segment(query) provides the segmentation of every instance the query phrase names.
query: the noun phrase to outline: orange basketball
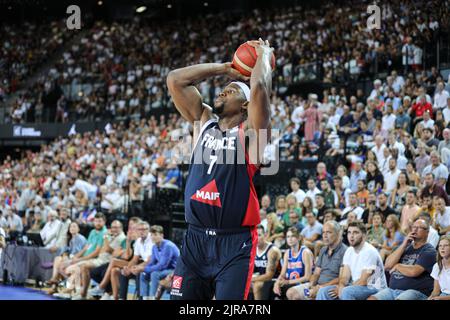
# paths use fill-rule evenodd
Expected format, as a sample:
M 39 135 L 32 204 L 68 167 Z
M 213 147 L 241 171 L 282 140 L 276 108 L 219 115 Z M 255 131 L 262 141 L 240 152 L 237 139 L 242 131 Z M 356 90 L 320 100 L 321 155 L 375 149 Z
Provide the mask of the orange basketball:
M 233 68 L 237 70 L 243 75 L 249 77 L 256 62 L 257 56 L 256 49 L 250 45 L 245 43 L 238 47 L 234 54 L 232 64 Z M 271 62 L 272 70 L 276 69 L 275 68 L 275 57 L 272 52 Z

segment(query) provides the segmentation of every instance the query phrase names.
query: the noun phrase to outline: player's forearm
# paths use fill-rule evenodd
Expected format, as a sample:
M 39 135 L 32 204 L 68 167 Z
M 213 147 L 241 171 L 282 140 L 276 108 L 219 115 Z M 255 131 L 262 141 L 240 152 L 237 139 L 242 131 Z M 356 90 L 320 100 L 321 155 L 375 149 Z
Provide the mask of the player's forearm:
M 207 78 L 224 74 L 226 70 L 224 64 L 218 63 L 206 63 L 202 64 L 199 64 L 182 68 L 176 69 L 170 72 L 168 76 L 168 82 L 175 82 L 181 86 L 186 86 L 193 85 Z
M 263 87 L 267 92 L 270 96 L 272 85 L 272 71 L 270 61 L 272 53 L 270 52 L 264 52 L 259 56 L 258 56 L 257 60 L 251 74 L 250 83 L 251 88 Z

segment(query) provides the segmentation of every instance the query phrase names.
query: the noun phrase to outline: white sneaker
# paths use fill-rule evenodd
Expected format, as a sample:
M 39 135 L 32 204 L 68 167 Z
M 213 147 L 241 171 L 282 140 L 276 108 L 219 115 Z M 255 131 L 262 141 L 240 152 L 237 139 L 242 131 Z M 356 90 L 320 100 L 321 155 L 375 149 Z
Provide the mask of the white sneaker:
M 101 300 L 115 300 L 112 298 L 114 297 L 108 294 L 109 293 L 104 293 L 100 299 Z
M 86 297 L 83 297 L 79 294 L 77 294 L 71 297 L 73 298 L 70 300 L 86 300 Z
M 100 296 L 104 295 L 105 291 L 98 286 L 97 286 L 93 288 L 88 291 L 91 296 Z

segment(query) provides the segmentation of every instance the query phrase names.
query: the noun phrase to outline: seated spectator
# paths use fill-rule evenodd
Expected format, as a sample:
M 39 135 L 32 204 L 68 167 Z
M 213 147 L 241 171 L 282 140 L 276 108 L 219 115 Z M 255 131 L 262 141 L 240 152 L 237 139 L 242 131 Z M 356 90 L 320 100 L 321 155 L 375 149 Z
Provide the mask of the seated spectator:
M 274 285 L 274 293 L 283 298 L 285 295 L 288 299 L 291 294 L 289 291 L 293 287 L 299 284 L 308 282 L 312 274 L 312 270 L 314 261 L 312 252 L 307 247 L 302 244 L 302 237 L 295 228 L 290 228 L 286 236 L 287 244 L 289 248 L 284 254 L 282 268 L 280 275 Z
M 372 219 L 374 215 L 377 211 L 376 202 L 377 204 L 377 197 L 375 193 L 369 193 L 368 200 L 368 205 L 366 209 L 364 211 L 362 216 L 362 220 L 366 225 L 369 228 L 372 223 Z M 384 217 L 381 218 L 384 219 Z
M 441 197 L 439 197 L 437 201 L 436 212 L 434 222 L 435 220 L 435 229 L 437 230 L 440 235 L 449 235 L 450 233 L 450 207 L 446 207 L 445 203 L 445 199 Z
M 277 197 L 275 201 L 275 212 L 277 216 L 277 218 L 281 221 L 283 221 L 283 216 L 287 209 L 286 196 L 282 195 L 281 195 Z
M 300 189 L 300 181 L 299 179 L 295 177 L 296 178 L 291 178 L 290 183 L 290 187 L 292 191 L 291 194 L 295 196 L 297 200 L 298 203 L 302 203 L 306 195 L 304 191 Z
M 284 243 L 284 229 L 283 225 L 280 221 L 275 213 L 270 213 L 267 217 L 268 224 L 267 227 L 267 241 L 274 243 L 279 249 Z
M 134 247 L 133 257 L 125 267 L 114 267 L 111 271 L 111 283 L 113 299 L 118 301 L 119 297 L 122 300 L 126 300 L 127 296 L 129 279 L 134 278 L 136 279 L 136 283 L 139 283 L 139 274 L 143 271 L 145 267 L 151 260 L 152 249 L 154 244 L 153 243 L 150 234 L 150 227 L 148 223 L 143 221 L 138 224 L 137 229 L 139 233 L 139 237 L 136 241 Z
M 177 260 L 180 254 L 178 247 L 171 241 L 164 238 L 164 231 L 162 227 L 157 225 L 155 225 L 150 228 L 150 233 L 153 244 L 151 259 L 147 265 L 145 266 L 143 271 L 140 275 L 140 297 L 144 300 L 155 300 L 156 291 L 158 290 L 159 281 L 163 279 L 174 272 Z M 149 281 L 150 283 L 150 289 L 149 286 Z
M 324 218 L 325 212 L 329 209 L 333 208 L 335 207 L 330 207 L 325 204 L 325 197 L 323 193 L 320 193 L 315 195 L 316 205 L 313 211 L 312 211 L 315 215 L 317 219 L 320 223 L 322 223 Z M 306 213 L 302 213 L 304 218 L 305 217 L 306 219 Z
M 310 248 L 310 250 L 314 251 L 315 246 L 315 242 L 321 238 L 322 232 L 322 223 L 318 222 L 314 214 L 312 213 L 307 213 L 306 218 L 307 222 L 306 226 L 302 230 L 301 234 L 303 238 L 303 244 L 309 248 Z
M 405 206 L 407 193 L 410 189 L 410 183 L 408 177 L 406 173 L 402 171 L 399 175 L 398 177 L 397 184 L 396 188 L 393 190 L 390 196 L 390 207 L 392 207 L 395 211 L 400 212 L 402 211 L 404 204 Z
M 382 219 L 382 215 L 379 213 L 374 213 L 372 219 L 372 223 L 369 229 L 368 230 L 367 237 L 367 241 L 377 249 L 379 250 L 383 247 L 385 234 L 386 230 L 383 227 Z
M 317 210 L 314 206 L 314 202 L 313 202 L 312 198 L 311 198 L 307 196 L 301 205 L 302 220 L 301 221 L 303 225 L 305 224 L 306 220 L 306 214 L 309 212 L 314 213 L 312 214 L 317 215 Z M 321 204 L 322 204 L 321 210 L 325 211 L 326 208 L 324 207 L 323 198 L 322 196 L 321 200 L 322 200 Z
M 338 197 L 335 191 L 331 189 L 330 184 L 327 179 L 323 179 L 320 183 L 321 188 L 322 192 L 321 192 L 324 198 L 324 202 L 326 207 L 330 208 L 334 208 L 338 206 Z M 318 217 L 319 221 L 319 222 L 323 222 L 323 218 Z
M 384 272 L 384 267 L 378 252 L 372 245 L 366 242 L 367 238 L 366 229 L 365 225 L 361 222 L 352 222 L 348 228 L 348 239 L 350 246 L 346 251 L 343 258 L 342 266 L 342 270 L 339 277 L 339 281 L 338 285 L 329 286 L 321 288 L 317 294 L 317 300 L 331 300 L 335 299 L 348 300 L 365 300 L 371 295 L 376 293 L 381 289 L 386 288 L 386 280 Z
M 397 160 L 391 156 L 388 161 L 388 168 L 384 173 L 383 171 L 384 179 L 384 183 L 385 181 L 384 188 L 383 188 L 385 192 L 390 193 L 396 188 L 398 180 L 398 178 L 401 172 L 398 168 L 397 165 Z
M 450 235 L 441 236 L 438 247 L 437 261 L 434 265 L 430 276 L 434 279 L 434 285 L 433 290 L 431 294 L 428 299 L 431 300 L 450 300 L 450 239 Z
M 50 248 L 50 252 L 54 253 L 55 252 L 59 252 L 59 254 L 62 254 L 63 250 L 67 245 L 68 244 L 67 237 L 71 221 L 69 218 L 69 212 L 67 208 L 61 208 L 59 212 L 59 221 L 61 222 L 60 227 L 56 236 L 56 242 L 54 246 Z
M 382 248 L 379 252 L 383 262 L 403 241 L 404 237 L 400 229 L 400 224 L 398 219 L 396 215 L 391 214 L 387 218 L 385 223 L 386 231 L 383 237 L 383 243 Z
M 115 219 L 111 224 L 111 229 L 104 236 L 104 242 L 99 254 L 96 258 L 84 261 L 82 264 L 78 264 L 81 281 L 81 290 L 80 295 L 71 298 L 75 300 L 82 299 L 86 299 L 90 281 L 90 271 L 93 269 L 103 265 L 108 265 L 112 259 L 119 257 L 126 244 L 126 237 L 123 231 L 123 226 L 121 222 Z
M 85 261 L 97 258 L 103 245 L 104 240 L 104 236 L 107 231 L 105 226 L 106 220 L 105 216 L 101 213 L 97 213 L 94 219 L 94 229 L 90 233 L 86 244 L 81 251 L 74 255 L 74 257 L 66 262 L 62 271 L 59 273 L 65 277 L 70 277 L 67 281 L 67 290 L 62 291 L 63 297 L 71 296 L 71 294 L 79 290 L 81 285 L 78 271 L 79 264 L 83 264 Z
M 287 294 L 290 300 L 307 300 L 316 299 L 317 293 L 321 288 L 338 284 L 340 268 L 341 266 L 343 257 L 347 249 L 346 245 L 342 243 L 342 237 L 341 226 L 335 221 L 327 221 L 323 227 L 323 243 L 325 246 L 321 249 L 312 275 L 308 283 L 300 284 L 288 290 Z
M 365 180 L 367 176 L 367 172 L 363 170 L 362 165 L 362 161 L 359 159 L 353 163 L 353 170 L 351 171 L 350 182 L 350 187 L 349 187 L 352 191 L 353 192 L 357 192 L 358 190 L 358 185 L 357 187 L 358 180 Z
M 366 184 L 365 180 L 358 180 L 357 186 L 358 184 L 358 189 L 356 195 L 359 205 L 362 209 L 366 209 L 368 205 L 369 192 L 367 188 L 366 189 Z
M 358 197 L 357 199 L 356 193 L 351 193 L 349 199 L 349 206 L 348 206 L 342 211 L 341 218 L 341 222 L 340 220 L 341 225 L 345 225 L 347 222 L 347 218 L 349 213 L 352 212 L 356 215 L 356 220 L 361 220 L 363 215 L 364 209 L 359 206 Z
M 410 186 L 416 188 L 418 188 L 420 184 L 420 177 L 417 171 L 416 172 L 415 164 L 413 161 L 409 160 L 407 164 L 406 170 L 407 176 L 408 174 L 408 179 L 410 182 Z M 411 154 L 411 158 L 413 157 Z
M 57 293 L 56 286 L 60 281 L 63 270 L 68 266 L 68 262 L 81 251 L 82 251 L 85 246 L 86 242 L 86 238 L 78 232 L 80 231 L 78 224 L 75 222 L 71 222 L 67 234 L 67 245 L 61 249 L 62 254 L 58 256 L 54 259 L 53 266 L 53 273 L 51 279 L 47 281 L 47 285 L 55 286 L 52 290 L 48 292 L 50 294 Z
M 297 201 L 297 198 L 293 195 L 291 194 L 286 197 L 287 207 L 287 211 L 283 214 L 282 221 L 285 227 L 289 224 L 289 218 L 290 212 L 294 212 L 298 215 L 299 221 L 302 217 L 302 213 Z
M 420 207 L 417 205 L 416 200 L 416 193 L 414 190 L 410 190 L 407 192 L 406 199 L 406 203 L 403 207 L 401 213 L 401 217 L 400 221 L 401 225 L 401 230 L 404 234 L 408 234 L 409 232 L 410 226 L 412 225 L 413 221 L 420 211 Z
M 427 241 L 430 244 L 435 248 L 437 247 L 439 240 L 439 234 L 437 230 L 433 227 L 432 223 L 432 219 L 431 215 L 427 212 L 422 210 L 416 218 L 417 219 L 422 219 L 428 222 L 429 226 L 429 231 Z
M 329 184 L 332 184 L 332 176 L 327 170 L 325 163 L 321 162 L 319 162 L 316 167 L 316 180 L 318 183 L 316 184 L 320 185 L 320 182 L 325 179 Z
M 387 258 L 385 263 L 386 269 L 391 274 L 390 278 L 389 287 L 379 291 L 368 298 L 370 300 L 426 300 L 433 290 L 433 280 L 430 274 L 436 261 L 436 250 L 427 241 L 430 225 L 426 220 L 419 218 L 414 223 L 409 234 L 405 238 L 402 244 Z
M 430 197 L 438 196 L 444 198 L 446 203 L 446 206 L 450 206 L 450 199 L 445 191 L 442 186 L 438 185 L 435 181 L 435 175 L 432 173 L 428 173 L 425 175 L 424 182 L 424 187 L 421 191 L 420 195 L 422 199 L 427 196 Z
M 94 296 L 101 296 L 101 300 L 112 300 L 111 272 L 113 268 L 122 268 L 128 265 L 129 261 L 133 258 L 133 247 L 137 238 L 139 237 L 138 224 L 143 221 L 136 217 L 130 217 L 128 224 L 128 228 L 126 238 L 126 247 L 117 257 L 112 259 L 109 264 L 100 266 L 92 270 L 90 273 L 91 278 L 95 280 L 99 284 L 88 291 L 89 295 Z
M 433 203 L 432 198 L 430 195 L 426 195 L 422 197 L 421 201 L 421 205 L 420 209 L 419 214 L 424 213 L 426 213 L 430 215 L 431 219 L 435 216 L 436 210 Z
M 10 206 L 6 206 L 5 210 L 6 212 L 6 233 L 9 237 L 14 239 L 18 236 L 23 232 L 23 225 L 22 220 L 19 215 L 16 214 Z
M 449 172 L 446 166 L 442 163 L 441 162 L 440 157 L 436 150 L 430 153 L 430 162 L 432 163 L 425 167 L 422 174 L 426 175 L 429 173 L 433 173 L 435 182 L 439 187 L 445 188 L 449 174 Z
M 348 188 L 343 189 L 343 185 L 342 178 L 339 176 L 335 176 L 333 179 L 334 191 L 336 192 L 338 199 L 338 203 L 337 208 L 343 209 L 348 206 L 349 200 L 349 196 L 351 192 L 352 191 Z
M 257 248 L 254 265 L 255 265 L 252 278 L 252 288 L 255 301 L 256 300 L 269 300 L 274 284 L 273 278 L 277 278 L 279 276 L 280 268 L 280 262 L 282 255 L 279 249 L 271 243 L 265 240 L 265 233 L 263 228 L 260 224 L 257 228 L 258 234 L 258 239 Z
M 48 215 L 48 221 L 43 228 L 40 233 L 41 237 L 46 248 L 51 248 L 55 246 L 56 246 L 57 239 L 57 235 L 59 231 L 61 226 L 61 222 L 58 218 L 58 214 L 55 210 L 51 210 Z
M 380 193 L 378 196 L 378 208 L 375 210 L 383 215 L 383 222 L 385 221 L 388 216 L 392 214 L 397 215 L 397 213 L 395 210 L 388 206 L 388 194 L 386 193 Z
M 261 200 L 261 204 L 260 209 L 265 211 L 265 213 L 266 215 L 274 211 L 275 211 L 275 209 L 274 207 L 270 205 L 270 199 L 269 195 L 266 194 L 262 196 Z
M 306 197 L 307 197 L 311 200 L 314 207 L 316 206 L 315 197 L 315 196 L 321 192 L 317 187 L 315 181 L 316 180 L 312 177 L 309 177 L 307 181 L 307 186 L 308 190 L 306 192 Z M 303 216 L 305 216 L 305 214 L 306 213 L 302 212 Z
M 304 226 L 300 221 L 298 213 L 295 210 L 291 209 L 288 214 L 288 219 L 284 224 L 284 233 L 286 233 L 288 228 L 293 227 L 295 227 L 298 231 L 299 233 L 303 230 Z

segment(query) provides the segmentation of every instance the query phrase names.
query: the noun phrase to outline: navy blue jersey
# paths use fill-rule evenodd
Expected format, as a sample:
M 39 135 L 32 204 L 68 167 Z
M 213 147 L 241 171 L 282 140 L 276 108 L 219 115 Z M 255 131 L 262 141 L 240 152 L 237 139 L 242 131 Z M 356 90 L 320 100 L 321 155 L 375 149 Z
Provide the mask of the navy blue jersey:
M 193 152 L 185 189 L 185 206 L 187 223 L 201 227 L 215 229 L 229 229 L 240 228 L 244 226 L 257 226 L 260 222 L 258 198 L 253 183 L 253 177 L 259 167 L 249 163 L 248 155 L 245 149 L 245 141 L 242 123 L 235 127 L 225 131 L 221 131 L 216 119 L 211 119 L 204 124 L 197 139 Z

